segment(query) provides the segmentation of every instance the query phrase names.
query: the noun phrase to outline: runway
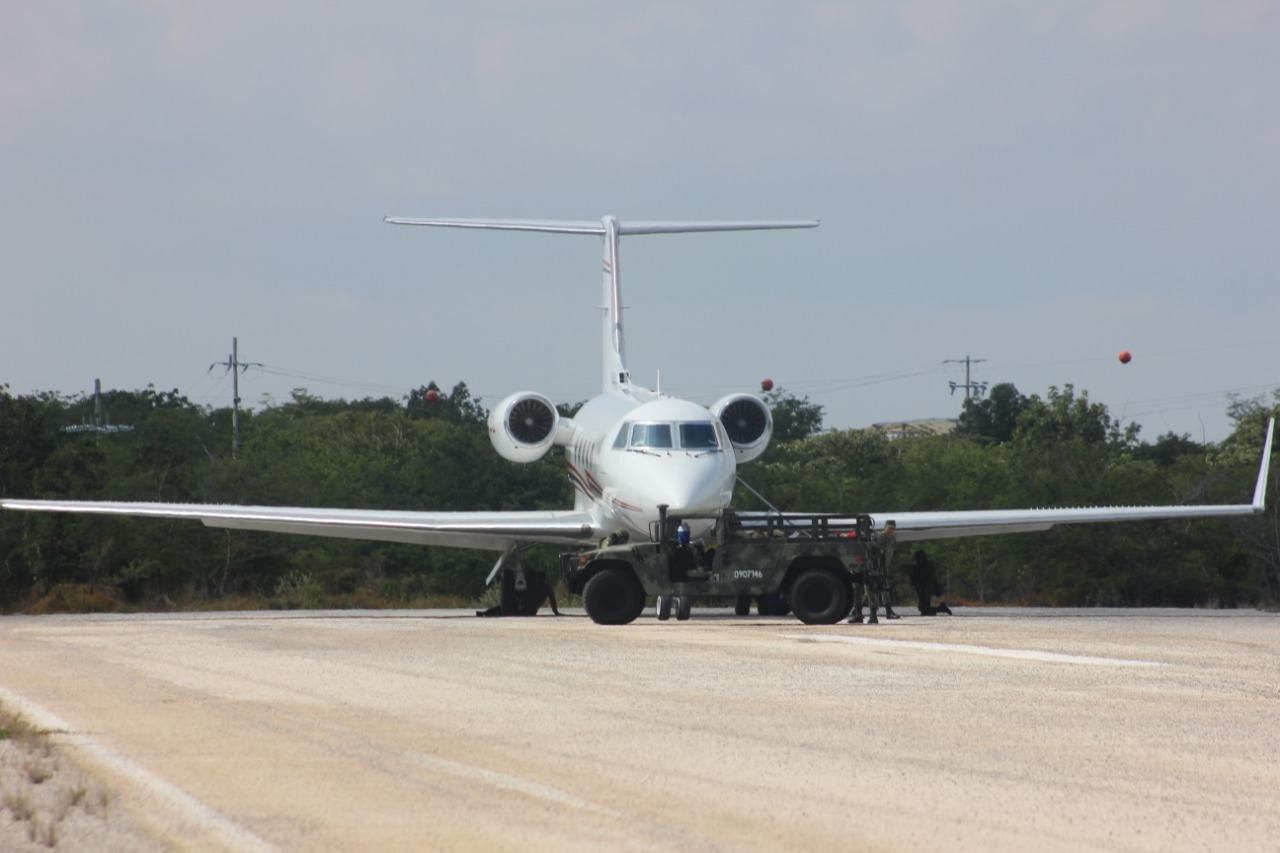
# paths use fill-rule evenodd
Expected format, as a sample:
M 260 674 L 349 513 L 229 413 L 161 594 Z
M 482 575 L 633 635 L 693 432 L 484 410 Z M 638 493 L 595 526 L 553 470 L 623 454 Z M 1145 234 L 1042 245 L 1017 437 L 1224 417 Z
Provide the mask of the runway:
M 747 618 L 696 610 L 690 622 L 657 622 L 650 611 L 629 627 L 599 627 L 584 616 L 478 619 L 469 611 L 310 612 L 0 618 L 0 698 L 54 729 L 63 748 L 121 794 L 120 805 L 166 846 L 187 850 L 1068 850 L 1271 849 L 1280 829 L 1280 616 L 1249 611 L 983 609 L 878 624 L 809 627 L 789 618 Z

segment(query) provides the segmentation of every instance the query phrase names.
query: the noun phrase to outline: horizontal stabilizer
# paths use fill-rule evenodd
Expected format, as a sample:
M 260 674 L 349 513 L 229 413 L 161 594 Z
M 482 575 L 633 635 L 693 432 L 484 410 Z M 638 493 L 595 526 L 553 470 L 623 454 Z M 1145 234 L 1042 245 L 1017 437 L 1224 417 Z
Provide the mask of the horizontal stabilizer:
M 531 220 L 495 220 L 386 217 L 385 222 L 392 224 L 500 230 L 528 231 L 550 233 L 606 235 L 606 227 L 603 221 Z M 651 221 L 617 222 L 616 233 L 620 235 L 787 229 L 818 227 L 819 220 L 800 220 L 796 221 Z

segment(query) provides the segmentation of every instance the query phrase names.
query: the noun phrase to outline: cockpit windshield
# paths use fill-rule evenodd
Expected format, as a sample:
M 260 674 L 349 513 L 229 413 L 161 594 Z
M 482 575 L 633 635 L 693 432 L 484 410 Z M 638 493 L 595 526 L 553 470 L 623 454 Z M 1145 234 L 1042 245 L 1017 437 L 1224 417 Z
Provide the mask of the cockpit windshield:
M 669 423 L 633 423 L 621 430 L 614 446 L 621 449 L 625 438 L 627 447 L 631 449 L 681 449 L 693 451 L 719 450 L 720 444 L 716 430 L 712 422 L 680 422 L 675 424 Z
M 655 449 L 669 449 L 673 447 L 672 429 L 670 424 L 653 424 L 639 423 L 632 426 L 630 446 L 634 448 Z
M 719 448 L 714 425 L 710 422 L 687 422 L 679 424 L 680 443 L 683 448 L 691 450 L 706 450 Z

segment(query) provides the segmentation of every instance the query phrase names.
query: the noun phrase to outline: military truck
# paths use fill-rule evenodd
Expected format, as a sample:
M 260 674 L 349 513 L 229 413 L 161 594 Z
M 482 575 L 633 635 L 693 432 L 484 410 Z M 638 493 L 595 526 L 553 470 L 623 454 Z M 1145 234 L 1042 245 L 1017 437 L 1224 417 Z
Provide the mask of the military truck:
M 741 515 L 729 509 L 713 515 L 668 515 L 665 507 L 659 507 L 659 519 L 651 524 L 651 542 L 610 544 L 585 553 L 561 554 L 561 570 L 569 590 L 582 596 L 588 615 L 599 624 L 617 625 L 631 623 L 643 612 L 648 598 L 655 598 L 658 618 L 688 619 L 694 598 L 733 598 L 736 612 L 744 616 L 751 599 L 782 598 L 799 620 L 808 624 L 831 624 L 842 620 L 853 608 L 854 585 L 883 569 L 873 537 L 873 519 L 866 515 L 793 514 L 783 515 Z M 709 525 L 711 531 L 699 541 L 689 541 L 688 530 Z

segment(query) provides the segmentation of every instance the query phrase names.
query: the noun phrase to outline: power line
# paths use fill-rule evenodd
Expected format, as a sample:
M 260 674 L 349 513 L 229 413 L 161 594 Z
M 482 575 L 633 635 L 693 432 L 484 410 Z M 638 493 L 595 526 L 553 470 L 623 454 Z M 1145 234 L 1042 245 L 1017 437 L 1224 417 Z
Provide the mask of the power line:
M 401 386 L 383 384 L 367 381 L 353 380 L 327 376 L 290 369 L 257 364 L 264 374 L 304 380 L 368 391 L 389 392 L 408 395 L 412 391 Z

